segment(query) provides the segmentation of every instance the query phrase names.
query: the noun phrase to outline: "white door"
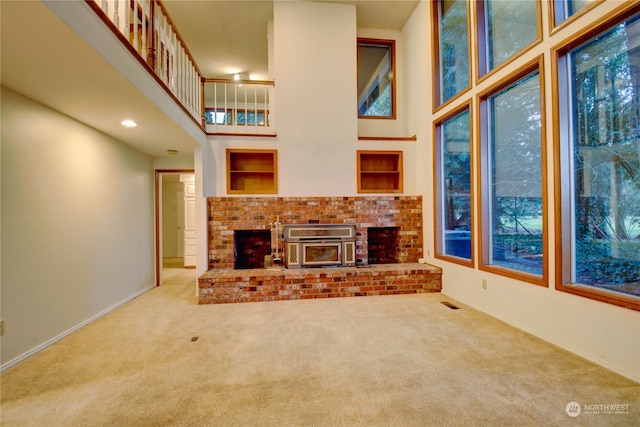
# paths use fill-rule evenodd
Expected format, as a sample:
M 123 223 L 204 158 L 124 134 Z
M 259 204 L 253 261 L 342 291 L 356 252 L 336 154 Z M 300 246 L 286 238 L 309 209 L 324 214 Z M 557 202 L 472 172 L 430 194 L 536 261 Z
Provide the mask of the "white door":
M 195 212 L 195 174 L 181 174 L 180 179 L 184 186 L 184 195 L 183 199 L 184 213 L 184 267 L 195 267 L 196 261 L 196 235 Z
M 180 191 L 176 193 L 176 222 L 177 226 L 176 235 L 176 249 L 177 257 L 182 258 L 184 257 L 184 229 L 185 223 L 184 192 Z

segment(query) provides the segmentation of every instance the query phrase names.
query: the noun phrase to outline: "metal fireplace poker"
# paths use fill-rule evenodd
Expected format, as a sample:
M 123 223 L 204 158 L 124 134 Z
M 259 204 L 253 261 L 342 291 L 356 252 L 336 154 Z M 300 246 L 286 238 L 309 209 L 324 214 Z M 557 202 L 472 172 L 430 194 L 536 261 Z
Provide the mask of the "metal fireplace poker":
M 271 246 L 272 250 L 271 259 L 269 263 L 275 266 L 281 266 L 283 262 L 281 255 L 279 240 L 280 240 L 280 236 L 283 230 L 283 226 L 279 219 L 278 215 L 275 222 L 270 222 L 269 224 L 271 235 Z M 269 267 L 268 263 L 265 259 L 265 267 Z

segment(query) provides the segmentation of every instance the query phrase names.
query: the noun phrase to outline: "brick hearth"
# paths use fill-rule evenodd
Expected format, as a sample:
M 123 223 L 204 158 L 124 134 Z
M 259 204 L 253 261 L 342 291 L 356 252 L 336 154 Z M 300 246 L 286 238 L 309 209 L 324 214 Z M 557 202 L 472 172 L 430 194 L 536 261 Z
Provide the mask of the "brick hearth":
M 233 303 L 339 297 L 344 297 L 439 292 L 441 288 L 441 268 L 426 264 L 407 263 L 403 264 L 382 264 L 365 267 L 351 267 L 292 269 L 257 269 L 237 270 L 215 269 L 208 271 L 198 278 L 199 304 Z

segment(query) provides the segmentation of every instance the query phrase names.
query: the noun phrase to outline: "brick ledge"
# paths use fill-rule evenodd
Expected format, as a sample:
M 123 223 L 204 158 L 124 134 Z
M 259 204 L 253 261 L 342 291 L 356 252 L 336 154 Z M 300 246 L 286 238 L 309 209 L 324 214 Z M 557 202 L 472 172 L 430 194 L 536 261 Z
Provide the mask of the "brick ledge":
M 342 267 L 291 269 L 251 269 L 243 270 L 213 269 L 206 272 L 198 278 L 198 304 L 208 304 L 250 302 L 341 297 L 437 292 L 441 291 L 441 268 L 427 264 L 409 263 L 400 264 L 381 264 L 364 267 Z

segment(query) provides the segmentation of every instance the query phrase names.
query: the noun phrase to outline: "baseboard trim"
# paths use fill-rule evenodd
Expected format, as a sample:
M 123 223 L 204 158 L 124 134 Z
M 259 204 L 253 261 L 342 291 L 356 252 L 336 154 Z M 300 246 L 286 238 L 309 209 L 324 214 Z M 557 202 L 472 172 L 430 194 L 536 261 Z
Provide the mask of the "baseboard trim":
M 48 347 L 98 319 L 148 291 L 156 287 L 155 285 L 151 285 L 115 304 L 100 312 L 86 320 L 64 332 L 52 338 L 32 349 L 0 366 L 0 373 L 16 365 L 43 350 Z

